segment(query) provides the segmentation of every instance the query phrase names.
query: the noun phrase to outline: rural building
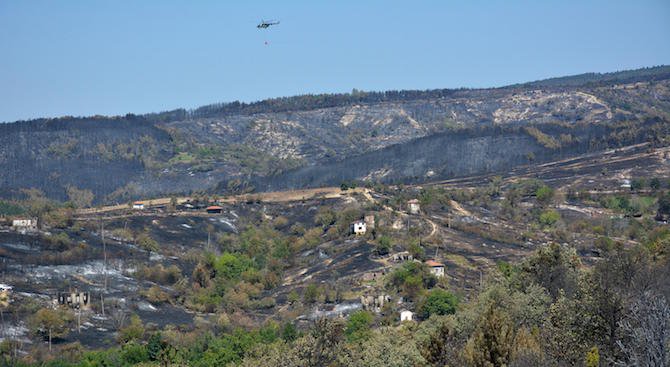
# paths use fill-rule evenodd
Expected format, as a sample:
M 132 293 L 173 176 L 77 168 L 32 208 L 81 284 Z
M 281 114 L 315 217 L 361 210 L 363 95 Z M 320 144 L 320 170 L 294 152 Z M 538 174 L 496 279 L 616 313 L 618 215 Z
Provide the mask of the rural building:
M 145 207 L 144 203 L 139 201 L 135 201 L 137 202 L 134 202 L 132 208 L 136 210 L 143 210 Z
M 412 199 L 407 202 L 409 214 L 418 214 L 420 211 L 420 205 L 418 200 L 416 199 Z
M 4 284 L 0 283 L 0 307 L 6 307 L 9 305 L 10 299 L 10 293 L 12 289 L 12 287 L 6 284 Z
M 12 222 L 12 229 L 17 230 L 15 231 L 23 232 L 36 231 L 37 229 L 37 219 L 14 219 Z
M 432 260 L 428 260 L 424 263 L 429 267 L 430 272 L 437 277 L 443 277 L 445 274 L 445 265 L 436 261 Z
M 413 260 L 413 255 L 407 251 L 404 251 L 393 254 L 391 257 L 393 262 L 400 262 L 409 261 Z
M 400 313 L 400 320 L 401 322 L 406 321 L 412 321 L 414 313 L 412 311 L 406 310 L 402 310 Z
M 368 229 L 364 220 L 356 220 L 358 221 L 354 221 L 351 225 L 351 232 L 356 235 L 364 235 Z
M 383 307 L 385 303 L 391 302 L 391 297 L 385 294 L 379 295 L 364 295 L 360 296 L 361 305 L 364 310 L 368 310 L 376 312 L 380 312 Z
M 223 207 L 219 206 L 209 206 L 206 208 L 206 212 L 210 214 L 218 214 L 222 213 L 223 209 Z
M 620 187 L 625 188 L 631 188 L 631 181 L 628 179 L 624 179 L 621 184 Z
M 59 305 L 67 306 L 71 308 L 78 309 L 87 309 L 90 304 L 90 294 L 87 292 L 81 292 L 76 291 L 72 292 L 59 292 L 57 301 Z

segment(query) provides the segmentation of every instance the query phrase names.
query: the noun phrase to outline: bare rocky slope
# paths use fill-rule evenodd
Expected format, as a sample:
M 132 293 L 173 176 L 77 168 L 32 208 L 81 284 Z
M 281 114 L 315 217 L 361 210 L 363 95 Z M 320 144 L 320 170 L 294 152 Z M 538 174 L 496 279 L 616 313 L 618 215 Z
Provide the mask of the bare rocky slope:
M 191 111 L 179 110 L 139 116 L 46 119 L 0 124 L 0 197 L 17 197 L 23 188 L 38 188 L 52 198 L 65 199 L 67 186 L 91 190 L 98 202 L 121 202 L 135 198 L 202 191 L 270 190 L 339 184 L 345 181 L 417 182 L 508 170 L 521 165 L 538 163 L 641 142 L 666 145 L 670 118 L 670 67 L 657 67 L 609 74 L 586 74 L 494 89 L 467 90 L 397 91 L 370 93 L 355 91 L 351 94 L 307 96 L 274 99 L 250 104 L 234 103 L 207 106 Z

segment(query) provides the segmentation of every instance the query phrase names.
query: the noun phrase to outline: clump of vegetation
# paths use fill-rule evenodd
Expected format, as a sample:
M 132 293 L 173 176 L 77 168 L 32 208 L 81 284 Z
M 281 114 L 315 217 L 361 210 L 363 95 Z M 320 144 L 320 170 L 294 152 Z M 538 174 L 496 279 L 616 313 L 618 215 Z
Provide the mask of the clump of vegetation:
M 546 148 L 551 149 L 557 149 L 561 147 L 561 143 L 555 139 L 551 136 L 544 133 L 537 128 L 533 126 L 527 126 L 529 127 L 524 127 L 524 131 L 534 138 L 539 144 Z
M 415 262 L 406 262 L 389 275 L 389 286 L 396 290 L 405 297 L 412 300 L 416 300 L 424 293 L 425 289 L 431 288 L 436 285 L 437 281 L 434 275 L 432 275 L 424 264 Z
M 0 200 L 0 215 L 7 216 L 15 216 L 20 215 L 25 213 L 25 209 L 24 209 L 20 206 L 11 202 Z
M 540 214 L 539 219 L 539 223 L 543 225 L 544 226 L 552 226 L 557 223 L 560 219 L 561 217 L 559 213 L 555 210 L 549 210 L 544 211 Z
M 182 274 L 180 268 L 175 265 L 171 265 L 166 267 L 161 264 L 151 266 L 147 265 L 140 265 L 132 275 L 138 279 L 151 281 L 163 285 L 172 285 L 182 278 Z

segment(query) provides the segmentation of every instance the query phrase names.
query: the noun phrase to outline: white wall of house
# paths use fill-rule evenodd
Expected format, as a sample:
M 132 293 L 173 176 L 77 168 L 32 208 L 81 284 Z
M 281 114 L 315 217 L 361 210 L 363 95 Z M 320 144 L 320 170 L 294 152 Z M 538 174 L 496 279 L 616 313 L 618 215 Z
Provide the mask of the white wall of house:
M 35 219 L 14 219 L 12 222 L 12 228 L 18 231 L 27 231 L 36 230 L 37 228 L 37 220 Z
M 430 272 L 437 277 L 442 277 L 445 275 L 445 271 L 444 267 L 440 267 L 431 267 Z
M 357 221 L 352 224 L 352 229 L 354 234 L 360 235 L 365 234 L 367 229 L 366 227 L 366 223 L 362 221 Z

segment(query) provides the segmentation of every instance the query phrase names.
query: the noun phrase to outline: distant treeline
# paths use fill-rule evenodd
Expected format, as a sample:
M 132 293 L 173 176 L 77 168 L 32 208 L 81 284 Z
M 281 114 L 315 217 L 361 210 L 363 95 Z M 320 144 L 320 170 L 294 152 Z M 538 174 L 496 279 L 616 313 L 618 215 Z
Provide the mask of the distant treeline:
M 354 89 L 351 93 L 329 94 L 310 94 L 288 97 L 282 97 L 247 103 L 238 101 L 212 104 L 189 110 L 183 108 L 167 111 L 142 115 L 128 114 L 124 116 L 108 117 L 104 116 L 78 117 L 69 116 L 53 119 L 40 119 L 31 121 L 68 122 L 85 120 L 109 120 L 113 121 L 126 120 L 142 120 L 154 123 L 162 123 L 192 119 L 218 117 L 239 114 L 244 115 L 310 110 L 367 103 L 409 101 L 427 99 L 476 97 L 485 93 L 489 95 L 497 91 L 503 92 L 510 89 L 543 88 L 561 88 L 587 86 L 591 87 L 624 82 L 628 83 L 670 79 L 670 66 L 658 66 L 633 70 L 608 73 L 587 73 L 578 75 L 547 79 L 533 82 L 512 85 L 500 88 L 484 89 L 471 89 L 467 88 L 451 89 L 417 90 L 395 90 L 380 92 L 367 92 Z
M 366 92 L 355 90 L 351 93 L 333 94 L 311 94 L 296 96 L 275 98 L 249 103 L 236 101 L 228 103 L 218 103 L 200 107 L 191 111 L 182 109 L 146 115 L 148 119 L 158 122 L 166 122 L 197 118 L 217 117 L 236 114 L 247 115 L 262 113 L 271 113 L 318 109 L 352 105 L 364 103 L 375 103 L 397 101 L 406 101 L 433 98 L 452 98 L 469 89 L 442 89 L 419 91 L 396 90 L 381 92 Z
M 271 113 L 307 110 L 353 105 L 363 103 L 374 103 L 462 97 L 476 97 L 480 92 L 524 88 L 539 88 L 593 86 L 603 85 L 608 83 L 633 82 L 670 79 L 670 66 L 659 66 L 626 71 L 607 73 L 588 73 L 572 76 L 562 77 L 492 89 L 471 89 L 467 88 L 451 89 L 417 90 L 395 90 L 380 92 L 367 92 L 354 89 L 351 93 L 333 94 L 311 94 L 289 97 L 283 97 L 248 103 L 241 102 L 219 103 L 203 106 L 193 110 L 178 109 L 171 111 L 145 115 L 148 119 L 158 122 L 165 122 L 199 118 L 218 117 L 227 115 L 242 114 L 247 115 L 261 113 Z
M 510 88 L 521 87 L 568 87 L 591 86 L 598 86 L 606 84 L 623 82 L 628 83 L 657 80 L 670 79 L 670 66 L 656 66 L 645 68 L 607 73 L 587 73 L 570 76 L 552 78 L 531 82 L 518 84 L 509 86 Z

